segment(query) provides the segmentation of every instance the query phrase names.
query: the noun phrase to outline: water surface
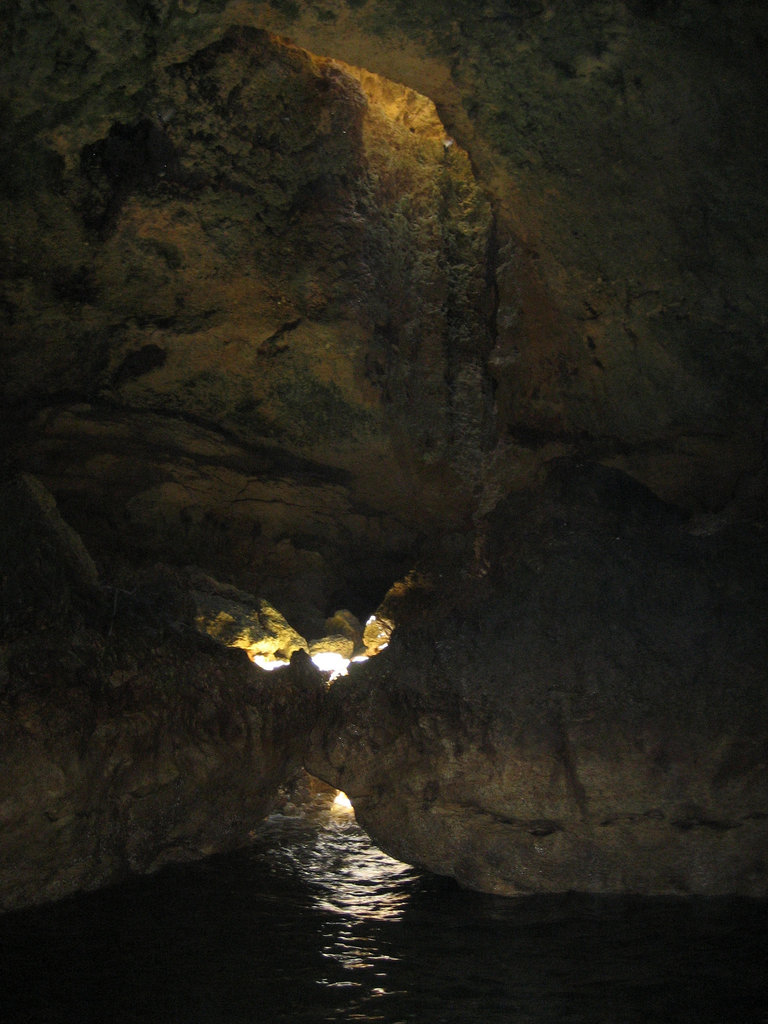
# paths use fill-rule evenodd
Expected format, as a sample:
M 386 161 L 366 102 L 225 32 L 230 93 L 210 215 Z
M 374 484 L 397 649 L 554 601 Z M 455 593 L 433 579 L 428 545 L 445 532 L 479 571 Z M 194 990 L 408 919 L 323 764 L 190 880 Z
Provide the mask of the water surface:
M 58 1024 L 72 1021 L 105 1024 L 316 1024 L 335 1021 L 440 1024 L 538 1024 L 690 1022 L 697 1024 L 768 1024 L 768 984 L 764 978 L 768 938 L 766 904 L 733 900 L 612 899 L 565 896 L 508 900 L 465 892 L 447 880 L 422 876 L 372 847 L 349 813 L 333 812 L 328 799 L 317 798 L 312 807 L 272 816 L 262 827 L 252 851 L 180 867 L 106 891 L 0 917 L 0 1019 L 7 1024 Z

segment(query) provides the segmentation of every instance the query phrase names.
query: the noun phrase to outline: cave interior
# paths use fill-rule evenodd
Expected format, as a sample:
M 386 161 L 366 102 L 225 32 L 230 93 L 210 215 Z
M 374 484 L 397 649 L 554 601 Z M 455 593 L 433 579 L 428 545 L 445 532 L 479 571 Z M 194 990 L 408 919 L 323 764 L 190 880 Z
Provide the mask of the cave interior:
M 18 909 L 245 844 L 286 786 L 305 772 L 348 794 L 363 827 L 393 856 L 487 893 L 766 894 L 768 601 L 767 114 L 763 94 L 768 15 L 754 2 L 535 2 L 126 0 L 39 4 L 8 0 L 3 31 L 0 310 L 2 454 L 0 696 L 0 909 Z

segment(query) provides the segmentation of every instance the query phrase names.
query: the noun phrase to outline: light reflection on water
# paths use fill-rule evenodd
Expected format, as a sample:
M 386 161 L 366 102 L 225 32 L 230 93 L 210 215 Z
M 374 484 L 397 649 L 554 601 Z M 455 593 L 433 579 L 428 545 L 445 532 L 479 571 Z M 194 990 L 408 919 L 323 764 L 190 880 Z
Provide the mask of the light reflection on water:
M 353 813 L 330 803 L 321 796 L 312 805 L 293 815 L 273 814 L 259 832 L 252 855 L 275 856 L 275 849 L 306 886 L 319 909 L 354 919 L 373 920 L 398 920 L 408 903 L 411 891 L 421 878 L 413 868 L 392 859 L 372 845 L 356 823 Z
M 765 904 L 731 900 L 698 901 L 593 899 L 571 896 L 506 900 L 464 892 L 445 880 L 422 876 L 372 847 L 349 814 L 332 812 L 329 801 L 318 800 L 307 810 L 273 816 L 260 828 L 252 851 L 164 871 L 155 877 L 53 906 L 0 917 L 0 1019 L 7 1024 L 240 1024 L 352 1022 L 459 1024 L 768 1024 L 768 990 L 763 971 L 768 935 Z

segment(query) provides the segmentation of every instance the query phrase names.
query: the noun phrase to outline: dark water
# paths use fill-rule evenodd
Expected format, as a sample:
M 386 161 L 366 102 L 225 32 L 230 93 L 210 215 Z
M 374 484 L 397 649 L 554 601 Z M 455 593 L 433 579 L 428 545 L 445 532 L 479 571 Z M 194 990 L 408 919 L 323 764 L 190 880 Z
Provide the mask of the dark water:
M 768 909 L 765 904 L 730 900 L 696 901 L 601 899 L 577 897 L 532 898 L 510 901 L 464 892 L 445 880 L 423 877 L 372 848 L 349 814 L 334 813 L 326 802 L 301 815 L 275 816 L 266 823 L 252 852 L 166 871 L 112 890 L 0 918 L 0 1023 L 98 1022 L 102 1024 L 258 1024 L 262 1022 L 422 1022 L 426 1024 L 558 1024 L 567 1022 L 741 1024 L 768 1022 Z

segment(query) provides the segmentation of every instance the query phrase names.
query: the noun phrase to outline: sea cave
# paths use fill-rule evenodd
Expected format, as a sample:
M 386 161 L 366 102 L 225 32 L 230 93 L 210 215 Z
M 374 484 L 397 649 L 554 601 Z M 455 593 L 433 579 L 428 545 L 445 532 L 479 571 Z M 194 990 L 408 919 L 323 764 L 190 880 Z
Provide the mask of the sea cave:
M 277 901 L 283 883 L 246 871 L 247 858 L 295 850 L 294 875 L 311 889 L 306 822 L 325 821 L 336 905 L 353 877 L 368 888 L 353 913 L 399 921 L 404 899 L 375 896 L 375 870 L 409 891 L 414 928 L 447 900 L 481 952 L 488 912 L 501 948 L 535 905 L 549 929 L 610 920 L 610 946 L 630 919 L 652 946 L 659 915 L 699 913 L 697 942 L 739 920 L 746 953 L 727 991 L 674 1020 L 754 1021 L 766 992 L 748 958 L 764 939 L 768 875 L 768 205 L 768 109 L 763 101 L 768 12 L 747 0 L 483 0 L 230 0 L 78 0 L 40 4 L 8 0 L 3 16 L 0 315 L 2 465 L 0 511 L 0 931 L 20 980 L 0 992 L 15 1021 L 105 1020 L 106 1004 L 18 996 L 36 986 L 21 968 L 51 933 L 74 928 L 84 949 L 153 903 L 186 920 L 176 888 L 190 883 L 210 929 L 227 903 L 209 889 L 214 875 L 248 904 L 254 887 Z M 373 980 L 364 1006 L 278 1002 L 259 1014 L 146 1001 L 113 1020 L 588 1021 L 596 1011 L 513 1009 L 505 991 L 494 1014 L 467 994 L 379 1014 Z M 617 1005 L 602 1020 L 673 1020 L 661 1003 Z

